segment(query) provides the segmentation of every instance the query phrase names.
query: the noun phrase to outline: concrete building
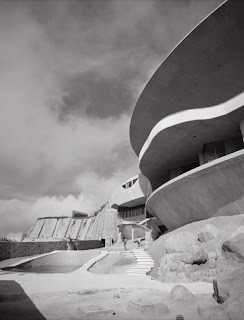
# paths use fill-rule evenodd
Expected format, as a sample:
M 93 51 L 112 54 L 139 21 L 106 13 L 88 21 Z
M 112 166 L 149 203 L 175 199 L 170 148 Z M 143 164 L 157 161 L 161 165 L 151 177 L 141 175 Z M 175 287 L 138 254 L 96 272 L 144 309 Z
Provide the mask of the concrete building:
M 152 192 L 146 201 L 146 209 L 149 214 L 156 217 L 170 230 L 194 221 L 220 215 L 232 215 L 244 213 L 244 95 L 243 91 L 244 83 L 244 1 L 230 0 L 220 6 L 195 27 L 166 58 L 146 85 L 135 107 L 130 124 L 130 135 L 132 147 L 139 158 L 139 165 L 141 172 L 150 182 Z M 121 198 L 117 205 L 123 205 Z M 124 202 L 130 205 L 132 200 Z
M 151 237 L 156 238 L 158 234 L 163 232 L 165 229 L 160 220 L 154 217 L 146 210 L 145 205 L 147 199 L 150 193 L 152 192 L 150 184 L 147 178 L 140 173 L 140 174 L 133 177 L 126 181 L 116 188 L 112 194 L 111 199 L 111 207 L 117 210 L 118 218 L 120 221 L 118 225 L 122 240 L 125 238 L 134 241 L 139 236 L 142 238 Z
M 96 215 L 90 216 L 82 212 L 73 211 L 72 216 L 46 217 L 38 218 L 27 234 L 27 236 L 22 240 L 23 242 L 62 241 L 70 237 L 75 240 L 83 241 L 92 240 L 100 240 L 104 246 L 109 246 L 118 241 L 118 230 L 117 226 L 119 222 L 115 209 L 111 209 L 109 205 L 105 205 Z

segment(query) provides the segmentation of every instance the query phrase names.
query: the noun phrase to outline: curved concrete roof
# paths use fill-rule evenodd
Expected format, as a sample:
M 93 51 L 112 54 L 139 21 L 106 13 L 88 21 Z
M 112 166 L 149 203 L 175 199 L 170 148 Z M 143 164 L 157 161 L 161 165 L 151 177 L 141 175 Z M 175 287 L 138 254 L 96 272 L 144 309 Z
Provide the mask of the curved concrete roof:
M 139 158 L 141 171 L 150 181 L 154 189 L 164 182 L 168 179 L 168 170 L 198 160 L 198 153 L 202 151 L 204 143 L 208 143 L 230 139 L 239 135 L 241 138 L 241 133 L 239 124 L 241 119 L 244 119 L 244 92 L 236 97 L 228 101 L 217 106 L 199 109 L 187 110 L 181 112 L 162 119 L 152 130 L 141 151 Z
M 243 91 L 244 75 L 244 43 L 243 39 L 244 29 L 244 21 L 243 17 L 244 5 L 244 1 L 229 0 L 219 7 L 193 30 L 170 54 L 155 73 L 146 86 L 137 103 L 132 116 L 130 127 L 130 137 L 132 146 L 135 152 L 139 155 L 141 149 L 153 127 L 163 118 L 171 114 L 184 110 L 198 108 L 204 108 L 222 103 Z
M 111 207 L 115 209 L 116 209 L 120 206 L 132 207 L 140 205 L 145 203 L 146 199 L 145 195 L 141 189 L 141 187 L 139 183 L 139 176 L 137 175 L 127 180 L 113 191 L 111 198 Z M 135 180 L 136 178 L 137 180 L 132 186 L 128 188 L 125 188 L 122 186 L 129 182 Z

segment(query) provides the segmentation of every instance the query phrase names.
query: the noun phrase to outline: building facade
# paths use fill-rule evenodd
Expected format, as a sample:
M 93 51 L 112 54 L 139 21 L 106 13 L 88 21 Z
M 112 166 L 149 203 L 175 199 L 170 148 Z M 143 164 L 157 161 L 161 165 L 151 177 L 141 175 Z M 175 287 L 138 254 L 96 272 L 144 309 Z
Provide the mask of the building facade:
M 130 124 L 130 136 L 132 146 L 139 159 L 139 165 L 142 175 L 146 177 L 150 183 L 151 192 L 146 201 L 146 209 L 149 214 L 158 218 L 167 229 L 171 230 L 191 222 L 220 215 L 231 215 L 244 213 L 244 95 L 243 91 L 244 81 L 244 44 L 243 40 L 244 32 L 244 1 L 230 0 L 225 2 L 209 15 L 189 34 L 182 41 L 166 58 L 146 85 L 135 107 Z

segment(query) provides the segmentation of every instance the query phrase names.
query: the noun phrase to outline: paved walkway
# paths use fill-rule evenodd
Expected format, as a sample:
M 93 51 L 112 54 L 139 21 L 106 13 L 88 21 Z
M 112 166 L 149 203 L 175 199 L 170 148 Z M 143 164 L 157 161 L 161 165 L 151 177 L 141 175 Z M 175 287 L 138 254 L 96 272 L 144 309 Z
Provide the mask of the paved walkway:
M 0 295 L 13 295 L 17 293 L 14 290 L 13 281 L 19 283 L 27 295 L 28 294 L 58 292 L 68 291 L 69 292 L 73 292 L 89 290 L 97 290 L 122 288 L 145 288 L 158 290 L 166 292 L 171 292 L 172 288 L 177 284 L 163 283 L 153 280 L 148 276 L 141 277 L 136 275 L 118 274 L 120 275 L 112 274 L 94 274 L 87 271 L 90 266 L 107 254 L 104 250 L 101 254 L 84 265 L 79 269 L 73 272 L 65 274 L 56 273 L 48 274 L 25 273 L 0 270 Z M 196 283 L 182 284 L 194 294 L 213 294 L 213 287 L 211 283 L 200 282 Z

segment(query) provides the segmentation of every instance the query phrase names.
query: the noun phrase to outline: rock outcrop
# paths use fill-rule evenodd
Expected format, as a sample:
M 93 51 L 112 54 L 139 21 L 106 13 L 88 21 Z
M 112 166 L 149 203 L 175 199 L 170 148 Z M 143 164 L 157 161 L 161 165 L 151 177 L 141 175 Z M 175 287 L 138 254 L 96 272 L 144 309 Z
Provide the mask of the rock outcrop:
M 230 238 L 223 243 L 223 250 L 226 251 L 233 253 L 244 259 L 244 227 L 242 226 L 241 226 L 232 234 Z
M 221 233 L 219 229 L 214 226 L 210 224 L 207 224 L 203 230 L 199 235 L 198 238 L 200 242 L 207 242 L 209 241 L 218 239 Z
M 192 300 L 194 298 L 193 294 L 185 287 L 181 285 L 178 285 L 174 286 L 170 294 L 170 298 L 173 300 L 185 300 L 183 301 Z
M 217 281 L 218 285 L 219 296 L 221 296 L 224 302 L 223 305 L 229 316 L 231 320 L 237 320 L 244 319 L 244 266 L 234 271 L 229 272 L 219 276 Z

